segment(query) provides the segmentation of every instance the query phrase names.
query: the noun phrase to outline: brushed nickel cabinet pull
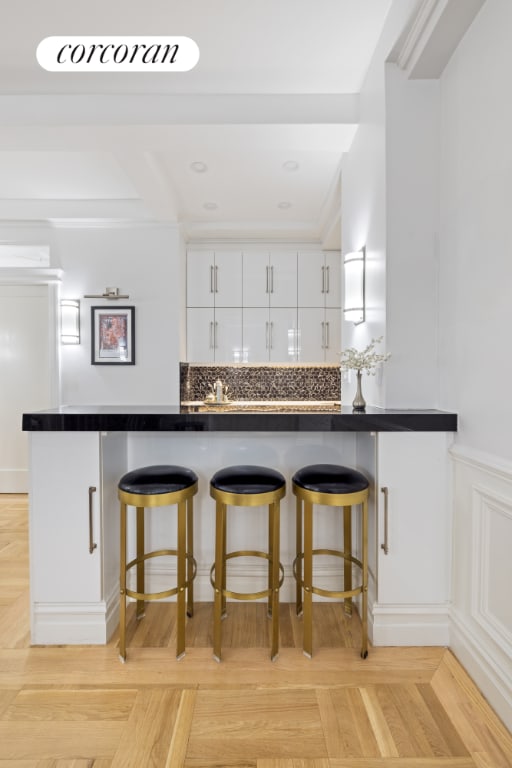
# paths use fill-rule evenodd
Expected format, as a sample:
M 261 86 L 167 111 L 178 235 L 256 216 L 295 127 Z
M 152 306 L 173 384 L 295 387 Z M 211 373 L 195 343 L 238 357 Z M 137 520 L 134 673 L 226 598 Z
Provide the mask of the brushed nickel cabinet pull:
M 209 327 L 210 325 L 209 342 L 209 347 L 210 349 L 214 349 L 214 326 L 213 321 L 210 321 Z
M 214 324 L 214 349 L 217 349 L 218 347 L 218 321 L 215 321 Z
M 389 552 L 388 533 L 388 501 L 389 491 L 388 487 L 384 486 L 380 489 L 384 496 L 384 541 L 381 545 L 381 548 L 386 556 Z
M 219 290 L 218 285 L 218 267 L 219 266 L 215 265 L 214 272 L 214 289 L 215 293 L 218 293 Z
M 214 279 L 214 266 L 210 264 L 210 293 L 214 293 L 215 292 Z
M 97 545 L 93 540 L 93 500 L 92 498 L 97 489 L 93 486 L 90 486 L 88 490 L 89 498 L 89 553 L 92 554 Z
M 323 266 L 321 267 L 322 275 L 322 285 L 321 292 L 322 294 L 325 293 L 325 267 Z
M 273 349 L 273 323 L 271 320 L 270 325 L 270 349 Z
M 266 349 L 269 349 L 269 323 L 267 320 L 266 325 Z
M 328 264 L 325 268 L 326 280 L 326 288 L 325 292 L 328 293 L 330 292 L 330 268 Z
M 326 322 L 325 323 L 325 348 L 328 349 L 330 348 L 330 334 L 329 321 L 328 321 Z
M 270 268 L 270 279 L 271 277 L 270 292 L 273 293 L 274 293 L 274 268 L 272 265 Z

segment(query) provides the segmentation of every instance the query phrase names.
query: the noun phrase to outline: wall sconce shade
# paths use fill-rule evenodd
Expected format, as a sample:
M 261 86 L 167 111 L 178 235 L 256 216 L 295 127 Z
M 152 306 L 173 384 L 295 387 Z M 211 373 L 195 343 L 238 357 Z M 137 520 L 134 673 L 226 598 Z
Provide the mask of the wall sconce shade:
M 346 253 L 344 260 L 344 305 L 343 310 L 345 320 L 350 321 L 357 325 L 365 321 L 365 246 L 361 250 L 354 252 Z
M 61 344 L 80 344 L 80 301 L 73 299 L 62 299 L 60 303 L 61 315 Z

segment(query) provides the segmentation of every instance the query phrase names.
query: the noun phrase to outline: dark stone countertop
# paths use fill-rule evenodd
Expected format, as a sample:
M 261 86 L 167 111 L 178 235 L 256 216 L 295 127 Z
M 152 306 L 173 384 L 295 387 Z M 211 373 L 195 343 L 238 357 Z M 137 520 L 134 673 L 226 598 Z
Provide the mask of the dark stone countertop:
M 64 406 L 59 408 L 23 414 L 22 427 L 23 431 L 61 431 L 66 432 L 89 431 L 127 431 L 131 432 L 156 431 L 174 432 L 195 431 L 230 432 L 235 431 L 256 432 L 327 432 L 414 431 L 444 431 L 449 432 L 457 430 L 457 413 L 436 410 L 403 410 L 368 407 L 365 413 L 353 413 L 351 407 L 343 407 L 332 411 L 310 412 L 305 411 L 253 412 L 236 411 L 199 413 L 178 405 L 152 405 L 114 406 L 104 405 L 100 406 Z

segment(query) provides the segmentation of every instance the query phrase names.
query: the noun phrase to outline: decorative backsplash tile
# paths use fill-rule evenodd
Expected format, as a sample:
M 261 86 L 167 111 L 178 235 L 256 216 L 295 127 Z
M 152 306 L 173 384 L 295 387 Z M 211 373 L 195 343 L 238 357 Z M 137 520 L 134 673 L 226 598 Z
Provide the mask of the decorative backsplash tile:
M 306 400 L 341 401 L 341 373 L 340 366 L 335 364 L 254 364 L 245 363 L 225 365 L 182 363 L 180 365 L 180 401 L 203 401 L 211 391 L 213 383 L 219 378 L 228 388 L 228 395 L 230 400 Z

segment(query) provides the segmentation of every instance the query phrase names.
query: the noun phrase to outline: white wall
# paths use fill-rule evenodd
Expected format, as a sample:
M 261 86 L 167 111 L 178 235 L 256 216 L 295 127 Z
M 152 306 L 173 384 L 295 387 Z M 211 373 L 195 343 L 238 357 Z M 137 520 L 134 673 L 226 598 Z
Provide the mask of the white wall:
M 361 350 L 372 338 L 385 337 L 377 352 L 390 351 L 392 357 L 375 377 L 365 377 L 363 381 L 364 396 L 369 404 L 398 408 L 431 407 L 437 404 L 438 391 L 437 360 L 437 274 L 439 99 L 439 85 L 431 81 L 409 81 L 396 65 L 384 63 L 416 3 L 394 3 L 361 92 L 359 127 L 349 153 L 342 160 L 342 253 L 366 246 L 366 322 L 358 326 L 343 322 L 343 348 L 354 345 Z
M 509 42 L 512 25 L 512 4 L 507 0 L 488 0 L 446 69 L 441 81 L 442 110 L 441 183 L 441 271 L 442 289 L 441 324 L 443 331 L 441 348 L 442 358 L 441 404 L 461 412 L 462 416 L 457 440 L 460 444 L 512 461 L 512 445 L 509 434 L 512 423 L 512 400 L 510 396 L 512 305 L 512 230 L 510 226 L 512 171 L 512 76 L 512 50 Z
M 441 112 L 440 301 L 441 355 L 440 406 L 459 412 L 459 429 L 452 455 L 454 516 L 453 547 L 452 633 L 451 646 L 510 729 L 512 725 L 512 604 L 509 597 L 512 577 L 512 452 L 510 437 L 512 410 L 510 391 L 512 364 L 510 333 L 512 326 L 512 231 L 510 225 L 512 174 L 512 100 L 512 51 L 509 40 L 512 27 L 512 3 L 508 0 L 487 0 L 441 77 Z

